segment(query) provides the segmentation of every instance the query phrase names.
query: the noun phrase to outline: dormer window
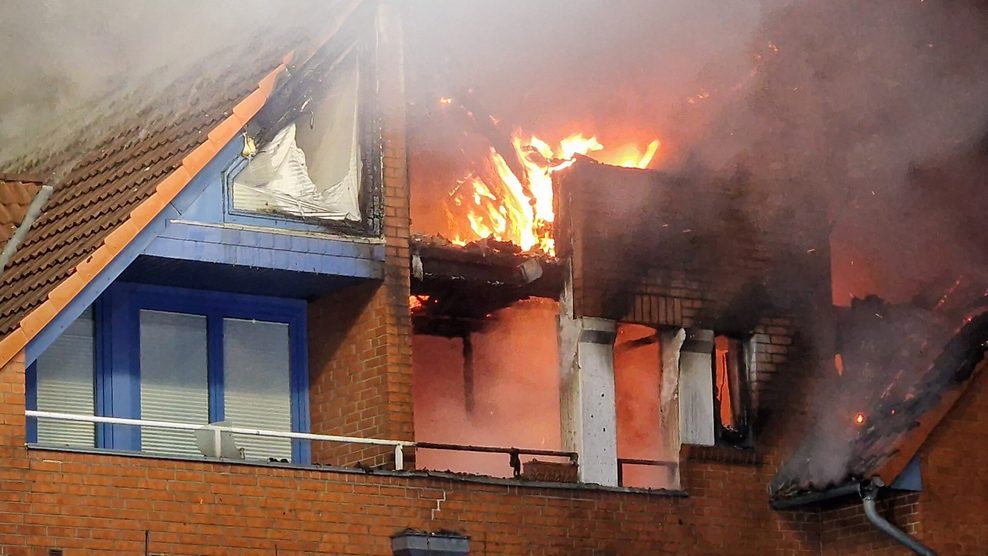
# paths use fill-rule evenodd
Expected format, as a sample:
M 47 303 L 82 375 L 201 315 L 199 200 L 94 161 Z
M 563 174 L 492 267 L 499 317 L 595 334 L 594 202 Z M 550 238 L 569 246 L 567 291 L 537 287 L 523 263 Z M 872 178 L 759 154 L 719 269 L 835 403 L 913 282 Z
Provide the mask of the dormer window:
M 246 167 L 234 177 L 232 182 L 230 207 L 234 213 L 272 217 L 315 223 L 337 223 L 360 224 L 365 216 L 362 172 L 364 155 L 361 148 L 360 81 L 357 60 L 351 55 L 349 60 L 334 69 L 324 84 L 326 91 L 303 104 L 298 117 L 280 129 L 250 160 Z

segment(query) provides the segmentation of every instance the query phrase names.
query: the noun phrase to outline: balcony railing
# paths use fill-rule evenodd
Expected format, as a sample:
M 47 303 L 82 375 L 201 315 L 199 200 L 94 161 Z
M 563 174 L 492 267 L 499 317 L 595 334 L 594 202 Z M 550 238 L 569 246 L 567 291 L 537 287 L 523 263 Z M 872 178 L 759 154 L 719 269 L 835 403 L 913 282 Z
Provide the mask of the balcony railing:
M 451 444 L 393 440 L 268 430 L 211 424 L 205 425 L 152 420 L 97 416 L 33 410 L 26 410 L 25 415 L 30 418 L 40 418 L 65 421 L 120 425 L 179 430 L 197 431 L 208 430 L 215 434 L 215 445 L 220 446 L 222 442 L 221 435 L 225 433 L 240 435 L 371 445 L 392 446 L 394 450 L 394 468 L 399 471 L 404 469 L 404 449 L 409 446 L 423 449 L 465 451 L 479 453 L 501 453 L 509 456 L 508 464 L 512 468 L 514 477 L 519 477 L 521 473 L 521 455 L 539 455 L 567 458 L 575 465 L 577 461 L 577 453 L 551 450 Z
M 391 440 L 280 431 L 217 425 L 204 425 L 137 419 L 83 415 L 44 411 L 26 410 L 25 416 L 67 421 L 109 424 L 192 431 L 211 430 L 217 435 L 216 442 L 220 444 L 219 435 L 225 432 L 233 434 L 265 437 L 373 445 L 390 446 L 394 447 L 394 462 L 396 470 L 404 470 L 404 447 L 415 446 L 415 442 L 407 441 Z

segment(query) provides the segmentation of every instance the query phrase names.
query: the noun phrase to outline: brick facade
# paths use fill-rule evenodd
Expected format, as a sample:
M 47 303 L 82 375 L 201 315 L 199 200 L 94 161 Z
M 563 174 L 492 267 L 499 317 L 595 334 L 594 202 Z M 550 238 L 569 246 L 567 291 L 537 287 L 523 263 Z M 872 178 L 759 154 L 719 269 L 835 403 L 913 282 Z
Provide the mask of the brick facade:
M 310 404 L 312 431 L 317 433 L 401 440 L 413 440 L 411 335 L 408 301 L 410 291 L 408 185 L 406 171 L 405 117 L 400 23 L 394 14 L 382 9 L 377 57 L 377 96 L 382 133 L 383 159 L 385 274 L 383 282 L 347 287 L 310 302 L 309 336 Z M 313 447 L 313 461 L 335 465 L 352 465 L 359 463 L 374 467 L 387 466 L 394 460 L 391 450 L 371 446 L 322 444 Z

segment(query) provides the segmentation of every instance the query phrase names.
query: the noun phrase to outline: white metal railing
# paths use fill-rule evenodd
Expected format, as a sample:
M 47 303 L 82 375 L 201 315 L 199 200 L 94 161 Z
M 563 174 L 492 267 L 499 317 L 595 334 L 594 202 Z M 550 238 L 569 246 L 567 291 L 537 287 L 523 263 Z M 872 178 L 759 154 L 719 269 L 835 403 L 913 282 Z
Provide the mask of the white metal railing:
M 198 431 L 196 430 L 213 430 L 217 436 L 223 432 L 235 434 L 255 436 L 361 444 L 389 446 L 394 446 L 395 470 L 404 470 L 404 459 L 403 449 L 407 446 L 415 446 L 414 442 L 408 441 L 390 440 L 305 433 L 278 431 L 217 425 L 204 425 L 137 419 L 98 416 L 31 410 L 27 410 L 24 415 L 31 417 L 80 422 L 113 424 L 157 428 Z

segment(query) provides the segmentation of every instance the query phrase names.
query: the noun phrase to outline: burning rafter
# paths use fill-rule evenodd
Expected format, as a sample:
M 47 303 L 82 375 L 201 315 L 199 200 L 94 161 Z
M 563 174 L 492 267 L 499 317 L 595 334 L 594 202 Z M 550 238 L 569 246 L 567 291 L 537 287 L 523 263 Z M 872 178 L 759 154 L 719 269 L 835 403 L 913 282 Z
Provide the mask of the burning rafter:
M 488 316 L 495 311 L 530 297 L 558 298 L 562 283 L 562 271 L 556 260 L 543 254 L 522 253 L 519 247 L 508 243 L 484 240 L 458 247 L 443 238 L 415 236 L 410 241 L 412 256 L 412 279 L 410 304 L 415 332 L 454 337 L 459 337 L 482 328 Z

